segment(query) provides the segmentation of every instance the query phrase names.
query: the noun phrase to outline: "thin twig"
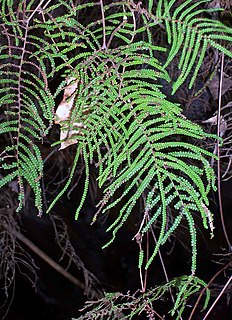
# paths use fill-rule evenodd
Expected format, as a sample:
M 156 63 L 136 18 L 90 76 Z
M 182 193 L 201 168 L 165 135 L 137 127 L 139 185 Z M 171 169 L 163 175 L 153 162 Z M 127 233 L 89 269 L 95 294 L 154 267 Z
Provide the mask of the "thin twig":
M 169 282 L 169 278 L 167 272 L 162 256 L 160 249 L 158 249 L 158 253 L 159 257 L 162 267 L 163 271 L 165 276 L 166 282 Z M 173 304 L 175 304 L 175 301 L 171 288 L 168 289 L 172 300 Z M 153 226 L 151 229 L 151 232 L 156 244 L 157 244 L 157 239 L 155 235 L 155 233 L 153 229 Z M 180 320 L 182 320 L 182 318 L 180 315 Z
M 203 319 L 204 320 L 206 319 L 216 304 L 221 297 L 224 292 L 229 285 L 232 280 L 232 275 L 228 280 L 227 282 L 220 293 L 217 297 L 213 304 L 212 305 Z
M 147 264 L 149 256 L 149 234 L 147 231 L 146 236 L 146 264 Z M 144 292 L 146 291 L 147 287 L 148 271 L 148 269 L 145 269 L 144 276 L 144 287 L 145 291 Z M 148 218 L 145 219 L 148 220 Z
M 106 42 L 106 33 L 105 18 L 104 9 L 103 0 L 100 0 L 101 12 L 102 16 L 102 20 L 103 34 L 103 40 L 102 49 L 105 50 L 107 49 Z
M 221 141 L 217 140 L 217 157 L 218 155 L 217 164 L 217 181 L 219 205 L 219 209 L 220 213 L 221 221 L 222 226 L 224 235 L 230 251 L 232 250 L 232 246 L 229 239 L 225 225 L 223 210 L 221 194 L 221 179 L 220 160 L 220 142 Z M 217 132 L 218 138 L 220 135 L 221 113 L 222 95 L 223 78 L 224 74 L 223 70 L 224 68 L 224 53 L 222 53 L 221 62 L 220 78 L 219 89 L 218 105 L 217 122 Z
M 23 243 L 37 255 L 55 270 L 75 285 L 83 290 L 85 290 L 85 284 L 76 278 L 68 272 L 65 269 L 52 259 L 44 252 L 39 248 L 31 241 L 21 233 L 15 230 L 10 230 L 11 233 L 19 240 Z M 92 293 L 93 297 L 98 298 L 99 298 L 99 293 L 98 293 L 94 291 L 90 293 Z M 8 227 L 4 224 L 5 230 L 6 228 L 8 232 Z
M 228 263 L 213 276 L 208 283 L 201 292 L 201 293 L 198 298 L 190 315 L 188 319 L 189 320 L 191 320 L 200 301 L 205 292 L 213 282 L 219 275 L 222 272 L 232 265 L 232 261 L 231 261 Z
M 41 0 L 37 6 L 33 11 L 27 20 L 27 25 L 29 25 L 29 23 L 32 18 L 42 5 L 45 0 Z M 50 2 L 52 0 L 48 1 Z

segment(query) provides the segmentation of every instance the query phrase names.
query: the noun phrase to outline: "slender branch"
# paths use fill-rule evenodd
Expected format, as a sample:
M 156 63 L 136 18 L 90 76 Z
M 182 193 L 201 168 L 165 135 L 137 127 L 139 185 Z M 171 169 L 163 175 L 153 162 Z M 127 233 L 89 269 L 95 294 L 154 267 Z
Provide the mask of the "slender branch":
M 85 284 L 76 278 L 67 271 L 44 252 L 39 248 L 30 240 L 21 233 L 17 231 L 12 229 L 8 230 L 7 224 L 3 224 L 4 228 L 12 234 L 19 240 L 24 244 L 51 267 L 75 285 L 83 290 L 85 290 Z M 92 297 L 99 298 L 101 294 L 95 291 L 93 291 L 90 293 L 94 296 Z
M 104 9 L 103 0 L 100 0 L 101 12 L 102 16 L 102 20 L 103 34 L 103 40 L 102 49 L 105 50 L 107 49 L 106 42 L 106 33 L 105 18 Z
M 27 21 L 28 26 L 30 21 L 34 15 L 39 9 L 45 1 L 46 0 L 41 0 L 37 6 L 33 11 L 27 20 Z M 52 0 L 48 1 L 49 2 Z
M 218 192 L 219 208 L 220 212 L 221 222 L 223 230 L 224 235 L 230 251 L 232 250 L 232 246 L 229 239 L 225 225 L 223 209 L 222 203 L 221 192 L 221 179 L 220 160 L 220 142 L 221 141 L 217 140 L 217 154 L 218 158 L 217 163 L 217 178 L 218 184 L 217 182 Z M 223 71 L 224 67 L 224 53 L 222 53 L 221 62 L 220 78 L 219 89 L 218 105 L 217 122 L 217 133 L 218 137 L 220 136 L 220 132 L 221 114 L 222 94 L 223 79 L 224 73 Z
M 224 292 L 229 285 L 232 280 L 232 275 L 228 280 L 227 282 L 220 293 L 217 297 L 213 304 L 212 305 L 203 319 L 203 320 L 207 320 L 206 319 L 216 304 L 221 297 Z
M 213 282 L 221 273 L 222 272 L 232 265 L 232 261 L 231 261 L 228 263 L 213 276 L 208 283 L 206 287 L 204 287 L 204 288 L 201 292 L 201 293 L 198 298 L 190 315 L 188 319 L 189 320 L 191 320 L 200 301 L 205 292 Z
M 159 258 L 162 266 L 163 271 L 165 276 L 166 282 L 169 282 L 169 278 L 167 272 L 163 259 L 160 249 L 158 251 Z M 173 303 L 174 304 L 175 304 L 175 300 L 172 292 L 172 289 L 170 288 L 168 289 L 171 297 L 171 299 Z M 151 229 L 151 232 L 156 244 L 157 244 L 157 240 L 154 230 L 153 226 Z M 182 318 L 180 315 L 180 320 L 182 320 Z

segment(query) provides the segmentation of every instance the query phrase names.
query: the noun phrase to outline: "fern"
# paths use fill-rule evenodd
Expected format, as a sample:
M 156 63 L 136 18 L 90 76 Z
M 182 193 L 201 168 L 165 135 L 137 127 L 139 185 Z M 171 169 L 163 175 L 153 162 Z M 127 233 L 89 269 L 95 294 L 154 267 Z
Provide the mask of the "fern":
M 208 47 L 210 46 L 223 52 L 231 58 L 232 58 L 232 52 L 218 42 L 223 40 L 231 42 L 232 40 L 232 30 L 224 25 L 219 21 L 201 17 L 202 13 L 212 11 L 217 11 L 221 9 L 198 9 L 199 6 L 205 3 L 209 2 L 209 0 L 205 0 L 194 2 L 190 0 L 185 1 L 180 5 L 171 13 L 172 8 L 176 1 L 160 1 L 160 5 L 157 8 L 156 14 L 161 20 L 165 21 L 166 29 L 168 38 L 168 42 L 171 46 L 165 65 L 166 68 L 181 50 L 181 54 L 178 66 L 181 72 L 178 78 L 173 85 L 173 94 L 184 83 L 191 71 L 192 73 L 189 88 L 191 89 L 195 81 Z
M 147 202 L 144 209 L 149 213 L 150 219 L 142 229 L 143 235 L 157 219 L 161 219 L 161 227 L 158 241 L 153 253 L 146 266 L 148 268 L 159 248 L 175 230 L 183 219 L 187 219 L 192 239 L 193 256 L 192 263 L 192 273 L 196 268 L 196 233 L 193 216 L 195 211 L 201 214 L 204 226 L 208 227 L 207 195 L 214 183 L 214 174 L 205 157 L 212 155 L 202 149 L 184 141 L 177 142 L 181 136 L 197 139 L 203 139 L 207 136 L 200 127 L 182 117 L 180 108 L 166 99 L 165 95 L 161 93 L 158 80 L 162 79 L 170 81 L 166 68 L 182 48 L 179 66 L 183 71 L 172 87 L 174 91 L 181 85 L 195 66 L 190 87 L 196 77 L 209 42 L 227 54 L 232 54 L 214 41 L 218 39 L 230 41 L 231 30 L 217 21 L 214 28 L 211 22 L 200 16 L 204 10 L 196 10 L 198 4 L 186 1 L 176 9 L 172 10 L 175 1 L 159 1 L 155 16 L 149 8 L 148 12 L 133 2 L 121 2 L 105 6 L 103 10 L 104 14 L 100 20 L 83 24 L 75 18 L 88 8 L 100 6 L 90 2 L 72 8 L 63 1 L 43 9 L 43 19 L 39 17 L 40 7 L 35 7 L 31 14 L 31 9 L 35 3 L 30 2 L 24 10 L 26 19 L 21 26 L 13 13 L 12 3 L 2 1 L 2 38 L 3 44 L 1 48 L 3 97 L 0 102 L 4 109 L 4 119 L 1 125 L 1 133 L 11 134 L 13 146 L 7 145 L 2 158 L 2 167 L 7 173 L 1 181 L 1 187 L 17 176 L 20 188 L 19 201 L 19 210 L 22 206 L 24 195 L 24 182 L 27 181 L 35 194 L 35 203 L 41 215 L 42 206 L 40 180 L 43 172 L 43 164 L 36 141 L 41 140 L 47 133 L 53 118 L 54 97 L 63 89 L 67 82 L 62 82 L 53 98 L 47 87 L 47 81 L 57 72 L 65 68 L 65 77 L 76 79 L 77 87 L 69 118 L 61 122 L 62 130 L 75 133 L 75 124 L 82 122 L 82 127 L 74 137 L 78 144 L 76 160 L 83 153 L 86 167 L 86 179 L 84 193 L 76 214 L 77 219 L 87 194 L 89 175 L 89 164 L 93 163 L 95 153 L 99 170 L 98 184 L 104 191 L 104 195 L 99 204 L 99 212 L 106 212 L 126 197 L 136 188 L 137 190 L 121 208 L 117 218 L 108 229 L 114 235 L 106 246 L 114 240 L 117 232 L 127 219 L 140 197 L 146 194 Z M 171 45 L 165 66 L 156 57 L 158 52 L 167 52 L 166 48 L 155 45 L 152 39 L 153 28 L 164 20 L 169 41 Z M 166 210 L 169 205 L 179 211 L 179 216 L 167 232 Z M 65 7 L 66 15 L 52 17 L 52 13 L 61 6 Z M 55 199 L 51 205 L 49 211 L 67 188 L 72 179 L 72 173 L 66 186 Z M 122 195 L 109 203 L 119 188 L 123 188 Z M 136 17 L 140 17 L 147 27 L 137 26 Z M 190 165 L 185 162 L 192 158 L 196 164 Z M 16 54 L 10 53 L 17 44 Z M 37 31 L 42 32 L 43 37 L 37 36 Z M 63 62 L 57 65 L 56 58 Z M 200 46 L 203 51 L 198 55 Z M 207 34 L 214 32 L 212 37 Z
M 85 314 L 75 319 L 78 320 L 85 320 L 98 319 L 111 320 L 123 318 L 124 319 L 131 319 L 136 318 L 142 314 L 146 315 L 148 318 L 152 316 L 153 304 L 156 300 L 160 300 L 170 289 L 176 289 L 176 302 L 173 308 L 170 312 L 172 317 L 176 315 L 175 319 L 180 319 L 187 302 L 190 296 L 196 293 L 206 286 L 206 285 L 203 281 L 196 277 L 181 276 L 161 286 L 157 286 L 143 294 L 137 292 L 133 294 L 127 293 L 128 294 L 117 293 L 106 293 L 105 296 L 97 301 L 87 301 L 84 308 L 81 310 Z M 208 304 L 210 296 L 210 291 L 206 288 L 206 295 L 203 310 L 205 309 Z
M 148 35 L 146 40 L 141 41 L 145 28 L 136 27 L 135 14 L 142 16 L 146 21 L 146 35 L 151 34 L 155 23 L 146 19 L 150 13 L 143 14 L 141 9 L 134 7 L 132 12 L 130 3 L 118 4 L 104 7 L 105 18 L 104 31 L 102 25 L 102 20 L 99 21 L 100 26 L 92 22 L 83 26 L 72 17 L 80 13 L 84 6 L 77 7 L 75 12 L 56 19 L 56 23 L 47 22 L 43 27 L 53 43 L 43 47 L 44 55 L 53 61 L 60 53 L 60 38 L 54 36 L 61 28 L 62 32 L 62 42 L 67 43 L 67 37 L 72 45 L 78 39 L 85 51 L 69 59 L 69 48 L 66 48 L 66 56 L 62 53 L 62 59 L 69 62 L 65 76 L 76 79 L 77 87 L 68 119 L 60 122 L 63 131 L 71 132 L 81 128 L 74 127 L 78 123 L 82 123 L 81 133 L 68 137 L 77 140 L 79 154 L 83 153 L 87 172 L 89 164 L 94 163 L 94 154 L 98 154 L 96 165 L 99 169 L 98 184 L 103 188 L 104 196 L 98 205 L 99 209 L 93 220 L 97 219 L 99 212 L 105 213 L 120 202 L 136 188 L 136 192 L 129 198 L 119 211 L 117 218 L 108 229 L 114 235 L 104 248 L 114 241 L 117 232 L 128 218 L 140 197 L 145 194 L 148 199 L 144 209 L 149 212 L 150 220 L 142 229 L 143 235 L 156 220 L 162 219 L 159 238 L 153 253 L 146 265 L 148 268 L 159 249 L 180 224 L 182 219 L 187 219 L 192 241 L 192 274 L 196 268 L 196 233 L 193 215 L 195 211 L 201 214 L 204 226 L 208 228 L 207 214 L 204 209 L 208 204 L 207 195 L 214 183 L 214 174 L 205 157 L 212 155 L 204 150 L 186 142 L 177 142 L 177 137 L 188 137 L 196 139 L 203 139 L 207 136 L 200 127 L 182 117 L 180 108 L 167 100 L 160 90 L 157 79 L 170 80 L 165 68 L 180 48 L 171 48 L 166 65 L 162 65 L 156 58 L 157 52 L 166 52 L 165 48 L 156 46 Z M 169 205 L 179 211 L 179 216 L 167 232 L 166 210 Z M 162 3 L 156 16 L 166 20 L 169 31 L 168 22 L 171 18 L 170 5 L 164 8 L 166 13 L 162 15 Z M 88 173 L 87 173 L 84 193 L 76 214 L 77 219 L 88 188 Z M 121 197 L 111 201 L 119 188 L 123 188 Z M 66 21 L 71 21 L 69 31 L 65 31 Z M 48 209 L 51 209 L 63 192 L 61 192 Z M 193 159 L 197 165 L 186 164 L 189 159 Z M 112 15 L 113 7 L 117 12 Z M 54 72 L 61 69 L 59 65 Z M 173 16 L 176 22 L 176 11 Z M 74 49 L 70 44 L 70 52 Z
M 190 77 L 189 87 L 191 88 L 197 76 L 209 46 L 232 58 L 231 52 L 224 44 L 232 41 L 231 29 L 220 22 L 203 17 L 206 10 L 198 8 L 208 0 L 194 2 L 187 0 L 177 7 L 175 0 L 155 2 L 148 0 L 148 10 L 141 2 L 127 1 L 111 2 L 104 6 L 103 1 L 87 3 L 57 0 L 55 4 L 31 1 L 15 4 L 10 0 L 1 0 L 0 29 L 1 33 L 0 60 L 0 102 L 2 113 L 0 127 L 0 132 L 5 138 L 5 146 L 1 153 L 1 167 L 5 174 L 0 183 L 0 187 L 17 178 L 19 186 L 19 210 L 23 207 L 26 183 L 30 186 L 35 196 L 35 203 L 40 216 L 43 210 L 40 181 L 43 174 L 43 162 L 39 148 L 57 116 L 54 112 L 55 99 L 71 82 L 75 82 L 75 91 L 67 99 L 70 109 L 67 117 L 59 122 L 66 138 L 56 143 L 77 144 L 76 154 L 68 181 L 50 205 L 48 212 L 66 191 L 71 183 L 79 158 L 83 157 L 85 165 L 85 182 L 82 199 L 77 206 L 76 219 L 79 215 L 87 195 L 89 185 L 90 165 L 95 164 L 98 169 L 98 184 L 104 193 L 92 222 L 97 220 L 99 214 L 110 212 L 111 208 L 121 205 L 117 216 L 108 229 L 112 234 L 112 238 L 104 247 L 113 242 L 118 232 L 126 221 L 141 198 L 145 199 L 144 210 L 148 218 L 142 220 L 139 231 L 143 237 L 157 221 L 161 221 L 158 239 L 151 256 L 146 263 L 145 268 L 149 267 L 160 248 L 175 231 L 183 220 L 187 221 L 191 238 L 192 254 L 191 275 L 196 271 L 197 240 L 194 218 L 196 214 L 201 215 L 203 226 L 213 232 L 213 218 L 208 208 L 208 195 L 211 189 L 215 189 L 215 176 L 207 158 L 215 156 L 194 143 L 210 137 L 201 128 L 184 117 L 179 106 L 169 101 L 161 90 L 160 81 L 173 82 L 173 94 Z M 168 45 L 158 45 L 152 35 L 161 27 L 166 31 Z M 48 83 L 58 73 L 62 73 L 64 80 L 58 86 L 54 95 L 50 94 Z M 180 73 L 175 82 L 168 73 L 168 67 L 175 59 L 179 60 Z M 167 221 L 167 208 L 173 208 L 178 213 L 171 226 Z M 87 18 L 89 10 L 98 10 L 100 19 Z M 140 268 L 143 263 L 143 254 L 141 251 L 139 262 Z M 165 63 L 158 59 L 161 55 L 166 58 Z M 60 10 L 66 13 L 60 15 Z
M 0 91 L 1 97 L 0 102 L 2 113 L 0 128 L 0 133 L 8 135 L 6 146 L 2 152 L 0 161 L 1 167 L 5 172 L 5 176 L 1 179 L 0 186 L 3 186 L 13 179 L 17 178 L 19 186 L 19 203 L 18 210 L 21 210 L 24 200 L 24 192 L 25 184 L 28 183 L 35 194 L 35 204 L 41 216 L 42 212 L 42 202 L 40 181 L 43 174 L 43 161 L 37 144 L 45 137 L 52 124 L 53 114 L 54 100 L 48 88 L 47 77 L 37 59 L 33 57 L 35 47 L 31 38 L 33 31 L 33 15 L 30 3 L 25 9 L 25 20 L 20 21 L 13 8 L 13 1 L 1 1 L 1 28 L 0 66 L 1 74 L 0 79 L 1 87 Z

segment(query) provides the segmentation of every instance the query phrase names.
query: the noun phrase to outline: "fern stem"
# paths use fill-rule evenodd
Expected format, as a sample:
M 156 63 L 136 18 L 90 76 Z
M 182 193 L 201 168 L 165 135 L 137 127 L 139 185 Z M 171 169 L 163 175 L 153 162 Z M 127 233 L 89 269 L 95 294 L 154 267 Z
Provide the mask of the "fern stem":
M 214 281 L 220 274 L 231 266 L 232 266 L 232 260 L 228 263 L 222 268 L 212 277 L 208 283 L 203 289 L 200 294 L 196 302 L 188 319 L 188 320 L 192 320 L 194 314 L 201 299 L 206 291 Z
M 45 1 L 46 0 L 41 0 L 37 6 L 33 11 L 27 20 L 27 25 L 28 25 L 30 21 L 35 14 L 41 6 Z M 51 3 L 51 0 L 48 0 L 46 4 L 46 7 L 49 3 L 50 1 Z
M 217 297 L 216 299 L 209 309 L 207 313 L 203 319 L 203 320 L 207 320 L 206 319 L 209 315 L 212 310 L 218 301 L 221 297 L 223 293 L 224 293 L 226 289 L 229 285 L 232 280 L 232 275 L 228 280 L 227 282 L 220 293 Z
M 102 50 L 106 50 L 107 49 L 106 42 L 106 29 L 105 20 L 105 16 L 104 9 L 103 0 L 100 0 L 101 11 L 102 17 L 103 34 L 103 38 L 102 42 L 103 40 L 102 46 Z
M 217 146 L 217 157 L 218 155 L 217 164 L 217 170 L 218 192 L 219 206 L 221 221 L 222 226 L 224 235 L 230 252 L 232 250 L 232 246 L 226 229 L 224 218 L 223 208 L 221 194 L 221 178 L 220 159 L 220 142 L 218 138 L 216 148 Z M 218 137 L 220 136 L 220 132 L 221 130 L 220 126 L 221 120 L 221 113 L 222 93 L 223 79 L 224 71 L 223 73 L 224 67 L 224 54 L 222 51 L 221 62 L 220 78 L 219 89 L 218 105 L 217 122 L 217 133 Z

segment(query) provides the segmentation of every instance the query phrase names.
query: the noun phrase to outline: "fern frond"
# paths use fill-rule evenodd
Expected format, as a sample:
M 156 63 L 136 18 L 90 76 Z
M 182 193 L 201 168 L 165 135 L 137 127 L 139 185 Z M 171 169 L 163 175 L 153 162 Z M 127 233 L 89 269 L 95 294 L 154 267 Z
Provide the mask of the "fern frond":
M 195 4 L 191 0 L 187 0 L 175 9 L 172 8 L 176 1 L 159 1 L 159 6 L 157 9 L 157 14 L 165 23 L 168 37 L 168 41 L 171 46 L 165 65 L 166 68 L 180 52 L 180 58 L 178 67 L 180 71 L 180 74 L 173 85 L 173 95 L 187 78 L 191 73 L 191 79 L 188 87 L 191 89 L 195 81 L 208 47 L 210 46 L 222 52 L 226 55 L 232 58 L 231 50 L 226 49 L 221 43 L 226 41 L 226 42 L 231 43 L 232 39 L 232 30 L 228 27 L 219 21 L 203 17 L 202 14 L 209 11 L 209 9 L 196 9 L 202 4 L 208 2 L 208 0 L 197 1 Z
M 124 319 L 135 319 L 139 316 L 149 317 L 153 309 L 153 302 L 159 299 L 172 289 L 175 289 L 177 293 L 176 298 L 176 302 L 174 306 L 170 311 L 172 317 L 175 316 L 175 319 L 180 319 L 187 302 L 191 295 L 198 293 L 204 288 L 206 287 L 206 283 L 197 277 L 191 276 L 181 276 L 183 277 L 176 278 L 166 283 L 147 290 L 146 293 L 141 294 L 140 292 L 123 294 L 118 292 L 114 293 L 106 293 L 105 296 L 97 301 L 87 301 L 84 308 L 83 307 L 84 314 L 75 319 L 78 320 L 92 320 L 97 319 L 112 320 L 118 318 L 119 315 L 123 315 Z M 204 305 L 204 310 L 207 306 L 209 301 L 210 295 L 209 289 L 206 289 L 206 293 Z
M 145 199 L 144 208 L 148 218 L 141 228 L 142 237 L 158 220 L 160 224 L 160 232 L 157 243 L 145 267 L 148 268 L 159 249 L 167 240 L 183 220 L 187 221 L 189 229 L 193 254 L 191 271 L 193 275 L 196 268 L 196 230 L 194 220 L 195 215 L 200 215 L 204 226 L 212 231 L 213 218 L 208 209 L 208 194 L 215 184 L 215 177 L 207 158 L 214 156 L 202 148 L 196 146 L 194 141 L 210 137 L 200 127 L 183 117 L 179 106 L 169 101 L 161 91 L 160 81 L 171 81 L 166 67 L 180 54 L 179 65 L 181 73 L 173 85 L 174 93 L 191 74 L 192 78 L 189 85 L 193 85 L 209 45 L 231 57 L 231 52 L 221 44 L 232 41 L 232 31 L 221 23 L 203 17 L 205 10 L 197 7 L 207 1 L 194 2 L 187 0 L 175 8 L 176 0 L 166 1 L 148 1 L 148 11 L 142 4 L 124 0 L 117 2 L 113 1 L 101 8 L 101 2 L 89 1 L 85 3 L 71 6 L 69 2 L 61 0 L 44 6 L 33 0 L 25 3 L 23 20 L 18 17 L 22 9 L 21 3 L 16 10 L 12 0 L 3 0 L 0 29 L 1 33 L 0 62 L 0 102 L 3 113 L 0 126 L 0 131 L 9 141 L 2 152 L 1 167 L 6 173 L 0 183 L 0 187 L 17 177 L 19 185 L 19 209 L 24 202 L 24 184 L 28 183 L 35 195 L 35 202 L 41 214 L 42 204 L 40 180 L 43 173 L 43 163 L 38 146 L 51 127 L 54 116 L 54 100 L 72 81 L 75 85 L 75 91 L 64 101 L 68 110 L 66 118 L 58 120 L 64 137 L 57 144 L 77 144 L 77 151 L 69 178 L 65 186 L 50 205 L 49 211 L 70 186 L 79 158 L 83 157 L 85 165 L 85 181 L 83 194 L 76 213 L 77 218 L 86 198 L 89 184 L 90 165 L 94 164 L 99 169 L 97 180 L 99 187 L 103 189 L 103 197 L 98 206 L 98 211 L 93 221 L 97 219 L 98 214 L 107 212 L 116 205 L 120 205 L 118 215 L 108 229 L 112 234 L 111 243 L 141 198 Z M 153 36 L 155 27 L 164 22 L 170 49 L 158 45 Z M 48 89 L 48 81 L 58 73 L 66 79 L 59 84 L 53 96 Z M 176 209 L 177 216 L 172 225 L 167 224 L 167 211 L 168 207 Z M 91 14 L 88 19 L 86 12 L 93 9 L 99 11 L 99 17 L 94 19 Z M 165 64 L 159 60 L 160 55 L 169 52 Z M 59 14 L 60 9 L 64 10 L 64 14 Z
M 52 124 L 54 101 L 52 96 L 47 86 L 47 78 L 42 66 L 38 65 L 37 60 L 33 57 L 34 45 L 30 39 L 33 29 L 29 19 L 25 25 L 23 21 L 19 22 L 13 1 L 2 1 L 2 11 L 0 15 L 2 23 L 0 26 L 1 31 L 0 72 L 1 95 L 0 102 L 2 113 L 2 117 L 0 125 L 0 134 L 6 134 L 8 137 L 5 149 L 2 149 L 1 168 L 5 170 L 5 175 L 1 182 L 1 186 L 10 181 L 17 178 L 19 186 L 19 203 L 18 210 L 21 210 L 24 200 L 24 194 L 25 182 L 29 185 L 34 193 L 35 197 L 35 204 L 39 211 L 39 216 L 42 212 L 42 201 L 40 180 L 43 174 L 43 163 L 40 151 L 36 143 L 42 140 L 47 133 Z M 30 16 L 33 5 L 33 0 L 24 9 L 26 15 Z
M 210 153 L 192 144 L 183 141 L 185 137 L 193 139 L 203 139 L 208 136 L 201 128 L 184 118 L 179 107 L 175 104 L 168 101 L 158 85 L 158 79 L 170 80 L 165 68 L 171 61 L 183 44 L 179 38 L 182 28 L 190 28 L 192 20 L 182 23 L 183 18 L 188 19 L 190 13 L 197 5 L 191 6 L 190 10 L 183 6 L 174 13 L 175 21 L 172 21 L 171 8 L 175 1 L 165 2 L 159 5 L 158 18 L 164 19 L 171 32 L 169 36 L 171 42 L 177 41 L 177 47 L 172 47 L 166 65 L 162 65 L 156 57 L 157 51 L 164 52 L 165 48 L 154 45 L 151 35 L 155 21 L 149 21 L 148 14 L 144 14 L 138 7 L 136 12 L 146 24 L 146 28 L 136 26 L 134 17 L 135 9 L 131 10 L 130 3 L 126 2 L 112 4 L 104 7 L 105 19 L 104 32 L 101 20 L 81 25 L 74 17 L 76 12 L 45 21 L 43 27 L 50 42 L 43 46 L 42 61 L 47 56 L 49 61 L 54 61 L 58 55 L 63 62 L 54 68 L 54 72 L 66 66 L 66 75 L 68 80 L 58 88 L 59 93 L 72 78 L 76 86 L 69 107 L 69 115 L 63 120 L 59 121 L 62 131 L 67 133 L 66 139 L 78 144 L 78 154 L 83 156 L 86 168 L 86 177 L 83 195 L 76 214 L 77 218 L 86 197 L 89 183 L 89 165 L 95 161 L 99 170 L 98 183 L 104 194 L 98 205 L 98 211 L 93 219 L 93 223 L 100 212 L 105 213 L 120 203 L 126 202 L 121 208 L 116 219 L 107 230 L 112 232 L 112 238 L 104 247 L 113 241 L 118 231 L 129 217 L 140 198 L 145 195 L 146 199 L 145 209 L 149 215 L 149 220 L 142 230 L 143 235 L 157 220 L 161 220 L 160 234 L 155 248 L 146 266 L 148 268 L 159 249 L 176 229 L 183 219 L 187 220 L 190 231 L 193 254 L 192 263 L 192 274 L 196 270 L 196 233 L 193 214 L 200 213 L 205 229 L 209 226 L 208 214 L 203 207 L 208 205 L 208 194 L 214 182 L 214 174 L 206 158 Z M 180 214 L 167 231 L 167 206 L 174 207 Z M 182 58 L 186 78 L 196 59 L 195 54 L 190 57 L 190 68 L 186 57 Z M 81 44 L 79 48 L 84 48 L 84 52 L 80 51 L 75 56 L 70 58 L 70 54 L 77 43 Z M 70 178 L 65 187 L 50 206 L 49 211 L 70 184 Z M 199 34 L 192 31 L 191 44 Z M 119 188 L 122 192 L 120 196 L 112 200 Z M 55 36 L 60 28 L 62 32 L 61 37 Z M 194 159 L 194 164 L 189 166 L 188 159 Z M 77 7 L 80 15 L 84 7 Z M 105 41 L 107 48 L 101 47 Z M 143 38 L 145 29 L 149 29 Z M 66 29 L 68 19 L 70 26 Z M 180 15 L 182 20 L 177 20 Z

